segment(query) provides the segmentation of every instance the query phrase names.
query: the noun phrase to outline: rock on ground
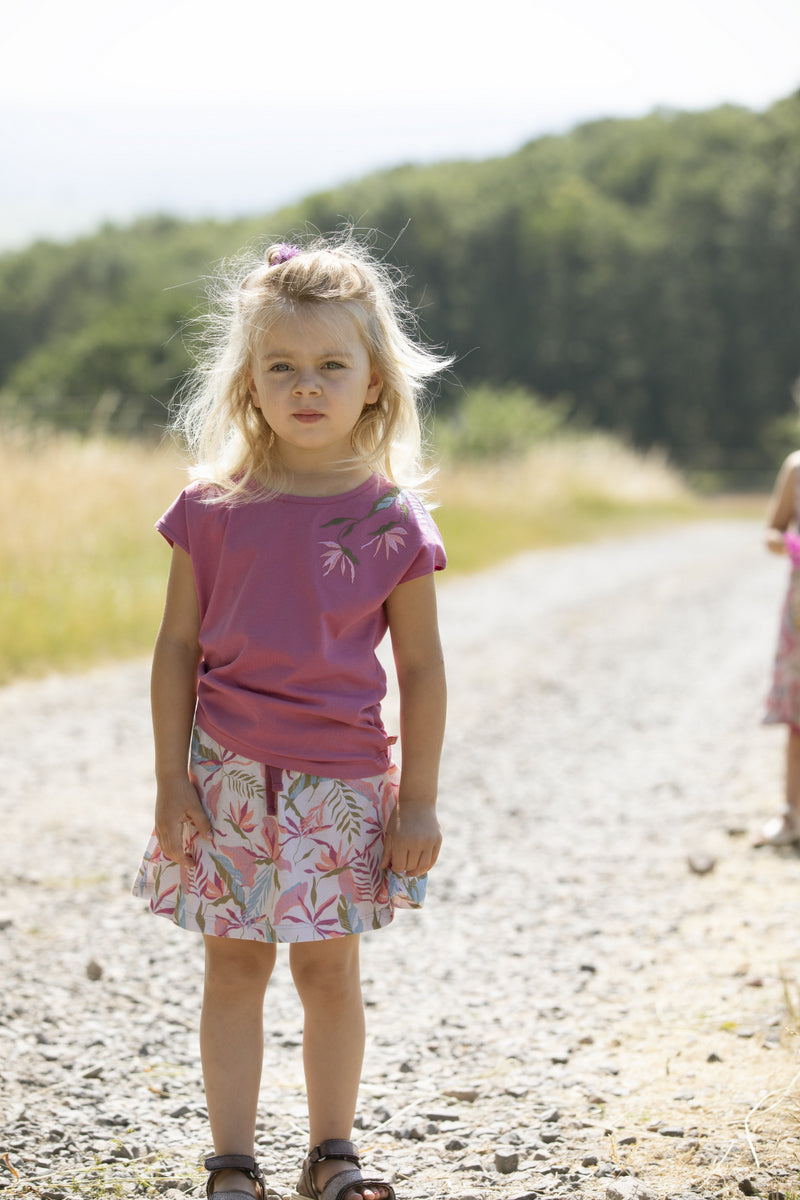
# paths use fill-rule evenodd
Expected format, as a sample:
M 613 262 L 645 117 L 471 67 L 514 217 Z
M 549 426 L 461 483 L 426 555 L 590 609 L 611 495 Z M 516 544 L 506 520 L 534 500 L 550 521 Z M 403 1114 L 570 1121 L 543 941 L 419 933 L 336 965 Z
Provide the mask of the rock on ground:
M 759 727 L 786 567 L 763 553 L 754 523 L 703 523 L 642 537 L 525 556 L 485 575 L 444 581 L 439 593 L 452 703 L 441 785 L 445 848 L 422 913 L 400 915 L 390 930 L 364 939 L 364 987 L 370 1033 L 356 1133 L 370 1169 L 389 1172 L 401 1200 L 425 1197 L 735 1197 L 795 1190 L 800 1137 L 796 1049 L 800 1015 L 796 850 L 751 850 L 746 831 L 780 804 L 783 732 Z M 127 890 L 149 830 L 152 799 L 147 663 L 136 662 L 0 690 L 0 880 L 0 1194 L 51 1198 L 201 1195 L 200 1157 L 209 1149 L 196 1042 L 202 970 L 201 942 L 155 918 Z M 300 1055 L 301 1020 L 283 957 L 268 994 L 258 1150 L 270 1183 L 282 1196 L 291 1192 L 305 1148 L 305 1108 Z

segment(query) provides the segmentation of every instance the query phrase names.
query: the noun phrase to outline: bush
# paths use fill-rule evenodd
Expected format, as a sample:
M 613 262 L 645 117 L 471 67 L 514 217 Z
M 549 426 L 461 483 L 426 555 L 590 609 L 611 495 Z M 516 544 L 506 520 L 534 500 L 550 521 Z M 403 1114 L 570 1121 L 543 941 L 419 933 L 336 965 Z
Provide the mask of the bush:
M 443 458 L 451 461 L 514 458 L 521 456 L 534 444 L 554 434 L 566 424 L 569 406 L 562 400 L 546 402 L 521 387 L 499 390 L 485 384 L 466 392 L 460 406 L 434 421 L 434 445 Z

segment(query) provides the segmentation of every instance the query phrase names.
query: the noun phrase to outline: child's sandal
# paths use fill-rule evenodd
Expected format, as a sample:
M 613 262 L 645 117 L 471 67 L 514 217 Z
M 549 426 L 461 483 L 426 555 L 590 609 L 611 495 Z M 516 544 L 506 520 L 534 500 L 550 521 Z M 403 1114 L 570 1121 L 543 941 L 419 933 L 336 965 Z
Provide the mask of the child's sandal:
M 352 1142 L 338 1139 L 327 1139 L 312 1149 L 304 1161 L 300 1177 L 293 1200 L 342 1200 L 350 1190 L 362 1193 L 366 1190 L 384 1190 L 387 1194 L 386 1200 L 396 1200 L 394 1190 L 390 1184 L 383 1180 L 364 1179 L 361 1174 L 358 1150 Z M 313 1166 L 327 1159 L 345 1160 L 355 1164 L 354 1169 L 346 1169 L 333 1175 L 320 1190 L 316 1187 L 313 1177 Z
M 216 1176 L 225 1170 L 234 1170 L 246 1175 L 260 1186 L 262 1200 L 268 1196 L 263 1174 L 256 1160 L 247 1155 L 213 1155 L 205 1158 L 204 1165 L 209 1174 L 206 1186 L 206 1196 L 211 1200 L 253 1200 L 252 1194 L 239 1189 L 214 1191 L 213 1186 Z

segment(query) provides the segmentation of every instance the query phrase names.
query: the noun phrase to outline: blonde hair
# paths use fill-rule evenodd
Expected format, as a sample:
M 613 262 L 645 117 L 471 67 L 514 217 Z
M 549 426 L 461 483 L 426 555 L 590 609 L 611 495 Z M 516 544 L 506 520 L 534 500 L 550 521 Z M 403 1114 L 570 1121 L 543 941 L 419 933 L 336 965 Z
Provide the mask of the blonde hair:
M 248 379 L 259 339 L 277 320 L 302 311 L 324 311 L 329 304 L 352 317 L 382 385 L 377 402 L 364 407 L 350 436 L 354 455 L 396 485 L 420 487 L 430 475 L 424 469 L 420 411 L 425 382 L 451 363 L 417 341 L 415 320 L 403 297 L 403 279 L 350 234 L 335 238 L 319 238 L 303 248 L 273 243 L 255 262 L 243 258 L 232 263 L 216 282 L 205 348 L 179 397 L 174 427 L 184 437 L 194 464 L 189 470 L 192 478 L 215 485 L 223 499 L 240 501 L 275 494 L 287 481 L 274 446 L 274 434 L 253 401 Z

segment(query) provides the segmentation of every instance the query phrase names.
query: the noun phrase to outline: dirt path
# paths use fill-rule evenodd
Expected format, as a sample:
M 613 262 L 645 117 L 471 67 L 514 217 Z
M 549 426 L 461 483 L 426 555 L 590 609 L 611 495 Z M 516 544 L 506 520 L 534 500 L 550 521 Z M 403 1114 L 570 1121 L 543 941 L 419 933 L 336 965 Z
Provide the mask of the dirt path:
M 779 802 L 782 732 L 759 727 L 785 567 L 761 550 L 753 523 L 708 523 L 635 539 L 527 556 L 483 576 L 443 583 L 441 605 L 452 706 L 441 791 L 447 845 L 422 914 L 402 914 L 390 932 L 364 940 L 365 988 L 370 1034 L 359 1122 L 369 1165 L 391 1172 L 400 1197 L 616 1196 L 637 1182 L 659 1196 L 739 1197 L 741 1186 L 796 1195 L 800 1118 L 797 1035 L 800 1024 L 800 961 L 796 901 L 800 859 L 794 851 L 751 851 L 744 832 Z M 199 1156 L 208 1148 L 195 1040 L 202 957 L 197 941 L 153 918 L 126 891 L 149 827 L 152 798 L 146 662 L 0 690 L 0 762 L 2 998 L 0 1005 L 0 1189 L 49 1198 L 199 1194 Z M 298 1007 L 283 962 L 269 993 L 258 1153 L 277 1192 L 288 1194 L 305 1150 Z M 714 860 L 705 875 L 690 870 L 690 855 Z

